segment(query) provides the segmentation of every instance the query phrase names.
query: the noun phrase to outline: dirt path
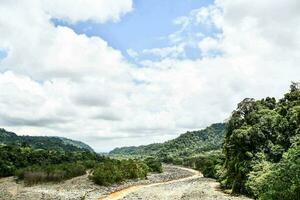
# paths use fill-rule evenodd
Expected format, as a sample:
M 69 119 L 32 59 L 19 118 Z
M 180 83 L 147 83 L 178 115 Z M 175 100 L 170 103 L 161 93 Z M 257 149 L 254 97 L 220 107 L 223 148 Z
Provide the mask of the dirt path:
M 225 194 L 218 190 L 218 183 L 212 179 L 205 178 L 198 171 L 186 168 L 178 167 L 178 169 L 188 171 L 192 173 L 192 175 L 188 177 L 178 179 L 159 183 L 155 183 L 147 185 L 142 185 L 134 186 L 124 189 L 120 191 L 114 192 L 104 198 L 100 198 L 99 200 L 156 200 L 213 200 L 249 200 L 249 198 L 243 197 L 235 197 Z

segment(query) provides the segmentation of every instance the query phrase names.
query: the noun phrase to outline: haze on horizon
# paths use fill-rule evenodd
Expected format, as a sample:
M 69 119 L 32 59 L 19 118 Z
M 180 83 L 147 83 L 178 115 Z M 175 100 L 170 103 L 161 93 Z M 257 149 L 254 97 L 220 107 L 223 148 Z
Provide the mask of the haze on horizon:
M 221 122 L 228 118 L 238 102 L 247 97 L 260 98 L 267 96 L 282 97 L 289 87 L 291 81 L 298 81 L 300 76 L 300 1 L 296 0 L 259 1 L 199 0 L 152 0 L 91 0 L 87 1 L 77 0 L 30 0 L 26 1 L 14 0 L 1 0 L 0 5 L 0 127 L 22 134 L 35 135 L 61 136 L 82 141 L 90 145 L 97 151 L 107 151 L 115 147 L 138 145 L 167 140 L 189 130 L 197 130 L 216 122 Z

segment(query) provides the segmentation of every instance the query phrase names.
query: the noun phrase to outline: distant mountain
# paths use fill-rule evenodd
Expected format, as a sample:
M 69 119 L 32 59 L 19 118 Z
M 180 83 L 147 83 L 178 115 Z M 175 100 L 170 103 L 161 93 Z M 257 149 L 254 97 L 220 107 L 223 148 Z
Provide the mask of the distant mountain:
M 151 155 L 161 157 L 171 156 L 175 157 L 179 156 L 187 156 L 193 154 L 201 153 L 201 152 L 220 149 L 223 143 L 225 135 L 224 136 L 225 124 L 223 123 L 216 123 L 202 130 L 197 131 L 187 132 L 172 140 L 162 143 L 156 143 L 148 145 L 141 146 L 135 147 L 127 147 L 117 148 L 111 151 L 109 154 L 118 155 Z
M 19 136 L 16 134 L 12 132 L 7 131 L 4 129 L 0 128 L 0 144 L 13 145 L 28 145 L 36 149 L 44 149 L 51 150 L 51 149 L 67 151 L 88 151 L 93 152 L 92 148 L 86 144 L 82 142 L 69 139 L 60 137 L 56 137 L 36 136 Z
M 79 148 L 88 150 L 92 152 L 94 151 L 90 146 L 80 141 L 72 140 L 67 138 L 61 137 L 57 137 L 60 139 L 64 142 L 64 144 L 68 145 L 72 145 Z

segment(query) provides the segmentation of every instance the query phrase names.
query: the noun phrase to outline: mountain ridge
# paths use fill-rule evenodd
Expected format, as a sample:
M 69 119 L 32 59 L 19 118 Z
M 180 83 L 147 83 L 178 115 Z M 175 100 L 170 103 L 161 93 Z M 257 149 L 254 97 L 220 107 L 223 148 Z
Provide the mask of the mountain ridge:
M 78 141 L 62 137 L 52 136 L 54 137 L 48 136 L 38 136 L 18 135 L 13 132 L 7 131 L 3 128 L 0 128 L 0 144 L 9 145 L 13 144 L 16 145 L 28 145 L 33 148 L 38 149 L 46 149 L 48 150 L 53 149 L 57 150 L 58 149 L 66 151 L 87 151 L 94 152 L 94 150 L 88 145 L 80 141 Z
M 114 155 L 140 155 L 157 156 L 164 157 L 168 155 L 179 156 L 190 153 L 199 153 L 212 150 L 220 149 L 224 140 L 225 135 L 224 133 L 225 127 L 225 123 L 216 123 L 209 126 L 204 129 L 196 131 L 189 131 L 180 135 L 176 138 L 162 143 L 154 143 L 147 145 L 123 147 L 116 148 L 109 152 L 109 154 Z

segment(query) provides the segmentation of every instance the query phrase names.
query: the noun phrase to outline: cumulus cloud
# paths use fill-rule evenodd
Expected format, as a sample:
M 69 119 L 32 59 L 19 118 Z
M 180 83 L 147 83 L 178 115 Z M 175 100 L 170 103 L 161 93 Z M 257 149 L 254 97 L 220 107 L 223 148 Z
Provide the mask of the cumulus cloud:
M 5 49 L 6 55 L 0 62 L 0 125 L 20 133 L 36 135 L 52 135 L 63 136 L 88 142 L 97 150 L 107 150 L 117 146 L 130 145 L 163 141 L 187 130 L 200 129 L 212 123 L 226 119 L 239 101 L 246 97 L 281 96 L 288 88 L 290 81 L 299 79 L 300 49 L 300 28 L 299 0 L 258 1 L 240 1 L 218 0 L 212 5 L 194 10 L 190 13 L 174 20 L 179 30 L 168 36 L 171 46 L 164 48 L 155 48 L 146 50 L 140 54 L 153 54 L 158 56 L 159 60 L 139 60 L 140 53 L 129 49 L 127 53 L 140 62 L 138 67 L 126 60 L 120 51 L 111 47 L 105 40 L 98 36 L 90 37 L 77 33 L 65 26 L 54 26 L 51 22 L 52 17 L 71 23 L 89 20 L 101 23 L 118 20 L 126 13 L 132 10 L 132 1 L 88 1 L 82 6 L 82 1 L 5 1 L 0 2 L 0 49 Z M 199 58 L 191 60 L 183 56 L 188 45 L 200 50 Z
M 210 37 L 206 37 L 200 41 L 198 45 L 200 50 L 203 55 L 203 56 L 207 56 L 211 54 L 213 54 L 220 49 L 219 42 L 218 40 Z
M 169 57 L 176 58 L 180 56 L 185 56 L 183 55 L 185 51 L 184 46 L 185 45 L 181 44 L 177 46 L 174 46 L 161 48 L 145 49 L 141 52 L 144 54 L 148 54 L 160 57 L 160 58 L 164 58 Z
M 138 52 L 137 52 L 132 49 L 127 49 L 127 51 L 126 51 L 129 56 L 133 58 L 135 58 L 139 56 Z
M 167 94 L 170 98 L 165 98 L 169 108 L 174 106 L 171 111 L 176 129 L 193 129 L 210 124 L 215 121 L 221 121 L 227 118 L 237 103 L 246 97 L 261 98 L 267 96 L 280 97 L 287 90 L 291 80 L 298 80 L 300 72 L 298 66 L 300 62 L 300 45 L 296 38 L 300 36 L 299 31 L 299 4 L 295 1 L 279 1 L 275 3 L 257 1 L 249 3 L 242 1 L 236 2 L 219 0 L 213 5 L 194 10 L 189 15 L 178 18 L 175 23 L 181 26 L 180 30 L 170 35 L 175 44 L 185 40 L 186 36 L 202 35 L 198 38 L 192 37 L 201 51 L 202 57 L 193 61 L 188 59 L 177 59 L 170 56 L 159 61 L 141 61 L 145 67 L 140 75 L 152 86 L 156 85 L 160 87 L 160 94 Z M 217 32 L 213 34 L 205 31 L 199 32 L 190 29 L 191 25 L 208 26 Z M 264 12 L 265 9 L 270 9 L 273 11 Z
M 129 12 L 133 9 L 133 4 L 132 0 L 116 0 L 112 1 L 108 0 L 75 0 L 77 1 L 71 0 L 66 0 L 62 1 L 58 0 L 42 0 L 43 8 L 50 16 L 54 18 L 58 18 L 66 21 L 70 23 L 75 23 L 81 21 L 86 21 L 90 20 L 91 21 L 103 23 L 109 20 L 116 21 L 120 20 L 120 17 Z

